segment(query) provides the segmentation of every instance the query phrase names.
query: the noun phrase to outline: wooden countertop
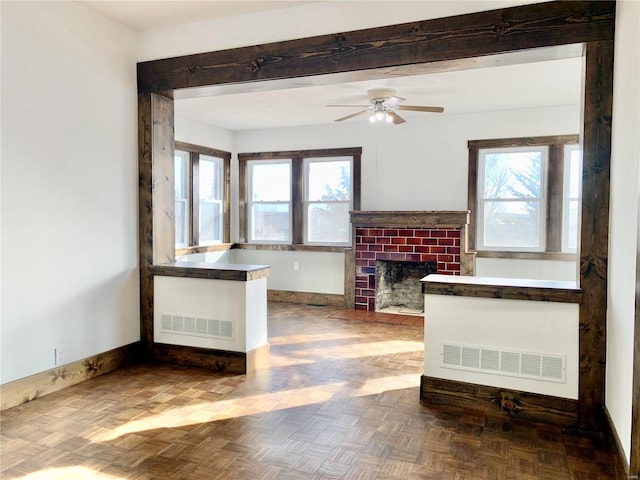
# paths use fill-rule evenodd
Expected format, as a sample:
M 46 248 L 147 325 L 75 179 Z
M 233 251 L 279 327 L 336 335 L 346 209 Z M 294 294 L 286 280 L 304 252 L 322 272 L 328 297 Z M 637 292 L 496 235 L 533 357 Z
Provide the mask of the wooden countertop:
M 494 298 L 571 303 L 582 303 L 582 289 L 577 286 L 576 282 L 511 278 L 463 276 L 432 274 L 421 279 L 424 294 L 430 294 Z
M 270 266 L 264 265 L 231 264 L 219 263 L 183 262 L 177 261 L 169 263 L 153 265 L 150 270 L 153 275 L 164 276 L 222 280 L 241 281 L 249 281 L 267 277 L 270 272 Z

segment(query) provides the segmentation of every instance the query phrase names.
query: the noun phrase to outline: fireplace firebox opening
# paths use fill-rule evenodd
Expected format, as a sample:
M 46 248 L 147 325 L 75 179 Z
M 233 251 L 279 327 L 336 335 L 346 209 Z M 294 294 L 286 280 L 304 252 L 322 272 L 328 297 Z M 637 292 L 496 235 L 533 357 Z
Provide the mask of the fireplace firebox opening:
M 381 312 L 420 315 L 424 312 L 424 297 L 420 280 L 429 274 L 438 272 L 437 262 L 418 262 L 377 260 L 375 268 L 375 282 L 376 286 L 375 299 L 375 310 Z

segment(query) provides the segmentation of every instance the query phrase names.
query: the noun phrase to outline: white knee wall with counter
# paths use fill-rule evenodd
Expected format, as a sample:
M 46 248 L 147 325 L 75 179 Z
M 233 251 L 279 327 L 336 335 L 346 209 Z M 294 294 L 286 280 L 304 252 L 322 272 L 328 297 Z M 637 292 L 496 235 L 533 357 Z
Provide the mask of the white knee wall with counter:
M 425 294 L 425 346 L 424 375 L 431 377 L 477 384 L 573 399 L 578 399 L 579 357 L 579 305 L 574 303 L 473 297 L 451 295 Z M 444 345 L 455 347 L 448 347 L 448 353 L 456 354 L 455 346 L 465 346 L 464 351 L 474 356 L 478 349 L 489 352 L 499 352 L 494 358 L 499 358 L 501 352 L 507 352 L 506 358 L 515 358 L 514 353 L 525 353 L 524 359 L 533 359 L 537 356 L 554 362 L 558 357 L 563 359 L 563 380 L 532 375 L 521 375 L 508 368 L 506 372 L 489 363 L 489 368 L 468 368 L 446 365 L 444 361 Z M 472 365 L 476 358 L 470 358 L 466 365 Z M 447 360 L 449 364 L 455 363 L 455 357 L 453 361 Z

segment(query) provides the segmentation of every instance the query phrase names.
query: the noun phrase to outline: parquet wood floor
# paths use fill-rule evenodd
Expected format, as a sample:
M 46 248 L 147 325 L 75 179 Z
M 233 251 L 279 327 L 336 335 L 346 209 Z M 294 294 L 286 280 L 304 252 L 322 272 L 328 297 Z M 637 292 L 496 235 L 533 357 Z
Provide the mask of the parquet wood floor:
M 269 334 L 271 346 L 271 368 L 246 375 L 218 375 L 202 369 L 144 364 L 113 372 L 1 413 L 1 479 L 213 479 L 217 480 L 244 479 L 331 479 L 534 480 L 616 480 L 612 452 L 588 438 L 552 426 L 490 417 L 476 412 L 422 405 L 419 401 L 419 386 L 423 357 L 423 329 L 418 326 L 330 318 L 337 308 L 269 303 Z

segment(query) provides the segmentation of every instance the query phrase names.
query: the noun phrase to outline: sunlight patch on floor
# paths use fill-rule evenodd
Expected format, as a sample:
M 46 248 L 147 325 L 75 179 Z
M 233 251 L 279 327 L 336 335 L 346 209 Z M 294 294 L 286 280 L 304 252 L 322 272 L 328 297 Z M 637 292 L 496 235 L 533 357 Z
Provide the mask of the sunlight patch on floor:
M 350 335 L 338 333 L 323 333 L 321 334 L 303 334 L 269 337 L 269 343 L 272 345 L 278 345 L 297 344 L 322 341 L 335 340 L 342 340 L 358 338 L 361 336 L 357 335 Z
M 20 477 L 20 480 L 104 480 L 126 480 L 125 477 L 118 477 L 102 473 L 86 467 L 75 466 L 73 467 L 48 468 Z
M 388 341 L 361 343 L 353 343 L 342 345 L 326 346 L 311 348 L 308 347 L 300 350 L 286 352 L 286 356 L 294 356 L 302 358 L 327 358 L 335 360 L 399 354 L 403 353 L 420 352 L 424 351 L 424 343 L 417 341 L 392 340 Z
M 128 434 L 155 429 L 168 428 L 176 428 L 204 423 L 298 407 L 328 401 L 337 392 L 344 388 L 345 381 L 316 386 L 300 388 L 217 401 L 184 406 L 175 408 L 165 412 L 130 421 L 114 429 L 103 429 L 94 432 L 87 438 L 93 442 L 101 442 L 110 441 Z

